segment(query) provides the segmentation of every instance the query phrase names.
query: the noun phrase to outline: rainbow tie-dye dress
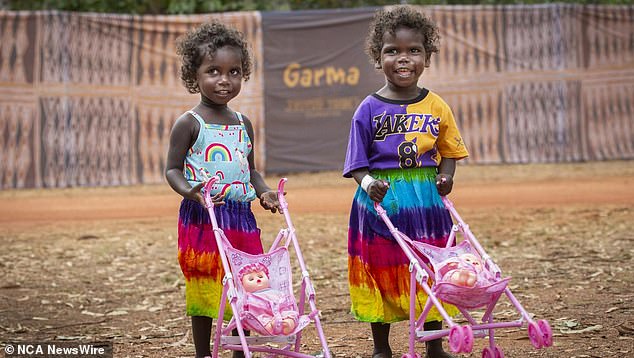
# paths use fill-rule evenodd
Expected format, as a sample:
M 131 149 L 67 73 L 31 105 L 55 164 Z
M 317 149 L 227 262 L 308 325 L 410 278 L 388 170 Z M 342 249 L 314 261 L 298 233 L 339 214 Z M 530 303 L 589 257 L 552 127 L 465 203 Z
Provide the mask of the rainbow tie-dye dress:
M 390 219 L 399 230 L 413 240 L 420 241 L 437 246 L 445 246 L 452 226 L 450 214 L 444 207 L 435 185 L 437 168 L 442 158 L 462 159 L 469 156 L 449 107 L 437 94 L 422 88 L 418 97 L 406 101 L 392 100 L 374 94 L 364 99 L 355 112 L 351 125 L 350 136 L 343 175 L 349 178 L 356 169 L 367 168 L 374 177 L 388 182 L 390 186 L 382 202 Z M 348 252 L 349 284 L 352 314 L 360 321 L 390 323 L 409 319 L 410 287 L 409 261 L 373 207 L 374 203 L 365 191 L 358 187 L 353 201 L 350 216 L 348 238 Z M 423 290 L 419 290 L 416 299 L 416 315 L 420 314 L 427 298 Z M 434 306 L 427 317 L 428 321 L 441 321 L 442 317 Z M 455 307 L 445 306 L 449 314 L 458 313 Z
M 251 209 L 251 201 L 256 198 L 255 190 L 250 183 L 250 172 L 247 158 L 253 146 L 242 120 L 240 113 L 236 113 L 240 124 L 232 125 L 207 124 L 196 112 L 188 111 L 199 123 L 199 136 L 186 155 L 184 175 L 192 187 L 203 181 L 201 169 L 209 176 L 216 175 L 221 179 L 212 188 L 212 196 L 221 191 L 224 195 L 225 205 L 213 207 L 219 225 L 235 249 L 254 254 L 261 254 L 263 250 L 258 227 Z M 224 274 L 210 219 L 206 208 L 192 200 L 184 199 L 180 205 L 178 231 L 178 258 L 181 269 L 185 277 L 187 314 L 191 316 L 204 316 L 217 318 L 222 289 L 222 278 Z M 232 313 L 228 308 L 224 318 L 228 319 Z

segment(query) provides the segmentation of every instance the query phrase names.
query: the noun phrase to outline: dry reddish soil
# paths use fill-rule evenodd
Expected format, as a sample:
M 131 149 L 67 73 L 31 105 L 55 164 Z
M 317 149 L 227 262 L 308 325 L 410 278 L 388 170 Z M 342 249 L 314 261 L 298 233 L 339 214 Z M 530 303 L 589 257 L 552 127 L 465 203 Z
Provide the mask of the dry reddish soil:
M 176 258 L 176 218 L 179 199 L 166 185 L 126 187 L 7 191 L 0 192 L 0 343 L 23 341 L 114 341 L 114 357 L 194 357 L 188 318 L 184 314 L 184 284 Z M 634 162 L 628 161 L 559 165 L 459 166 L 452 201 L 473 232 L 506 274 L 513 277 L 509 287 L 528 311 L 550 322 L 554 333 L 554 347 L 538 350 L 532 348 L 525 329 L 498 330 L 495 338 L 507 357 L 634 357 L 634 235 L 630 226 L 634 223 Z M 370 326 L 355 321 L 349 313 L 346 246 L 347 214 L 355 185 L 335 172 L 289 175 L 287 187 L 290 212 L 314 283 L 329 346 L 335 357 L 371 357 Z M 284 227 L 283 217 L 255 208 L 265 243 L 270 243 L 277 231 Z M 406 322 L 394 325 L 391 338 L 396 357 L 405 352 L 407 341 Z M 505 299 L 496 306 L 497 319 L 516 319 L 516 310 Z M 304 351 L 314 352 L 320 349 L 313 327 L 308 327 L 304 336 Z M 480 357 L 486 339 L 477 339 L 472 353 L 461 357 Z M 267 176 L 268 183 L 274 186 L 279 177 Z M 424 346 L 418 343 L 418 352 L 424 355 Z

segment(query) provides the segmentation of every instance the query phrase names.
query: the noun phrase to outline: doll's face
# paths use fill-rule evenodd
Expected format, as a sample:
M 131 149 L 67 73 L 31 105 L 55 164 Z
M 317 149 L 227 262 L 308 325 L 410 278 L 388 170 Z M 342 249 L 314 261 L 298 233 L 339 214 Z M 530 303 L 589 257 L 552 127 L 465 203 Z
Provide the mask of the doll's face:
M 482 264 L 480 260 L 474 255 L 470 254 L 464 254 L 462 257 L 465 263 L 469 264 L 474 267 L 477 272 L 481 272 L 482 270 Z
M 261 290 L 269 287 L 269 280 L 267 275 L 262 271 L 257 271 L 255 272 L 251 272 L 244 275 L 242 279 L 242 283 L 244 288 L 247 292 L 253 292 Z

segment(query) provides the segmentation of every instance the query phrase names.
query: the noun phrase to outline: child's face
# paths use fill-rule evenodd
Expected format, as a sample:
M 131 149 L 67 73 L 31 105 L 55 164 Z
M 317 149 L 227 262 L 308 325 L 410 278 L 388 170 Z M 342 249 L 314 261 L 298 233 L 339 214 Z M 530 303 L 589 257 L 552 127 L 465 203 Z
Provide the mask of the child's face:
M 242 283 L 244 288 L 247 292 L 253 292 L 261 290 L 269 287 L 269 282 L 268 277 L 265 273 L 261 271 L 251 272 L 244 275 L 242 279 Z
M 242 59 L 240 50 L 231 46 L 225 46 L 220 48 L 214 53 L 213 58 L 209 56 L 205 56 L 197 72 L 197 80 L 201 95 L 217 104 L 226 104 L 232 99 L 238 95 L 241 89 L 242 79 Z
M 417 86 L 418 80 L 423 73 L 424 69 L 429 66 L 429 59 L 425 51 L 424 44 L 424 35 L 412 29 L 404 27 L 396 28 L 394 35 L 386 32 L 383 37 L 383 45 L 381 51 L 381 65 L 387 81 L 390 86 L 395 89 L 410 89 Z

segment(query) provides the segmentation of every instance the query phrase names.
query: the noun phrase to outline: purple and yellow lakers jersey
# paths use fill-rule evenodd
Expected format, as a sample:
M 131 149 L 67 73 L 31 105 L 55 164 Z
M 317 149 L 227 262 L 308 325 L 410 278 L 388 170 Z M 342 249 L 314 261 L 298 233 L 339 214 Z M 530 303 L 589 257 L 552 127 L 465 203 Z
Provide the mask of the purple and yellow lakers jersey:
M 450 108 L 438 95 L 426 89 L 422 89 L 418 97 L 412 100 L 404 101 L 387 99 L 375 93 L 365 98 L 354 113 L 344 168 L 343 176 L 350 177 L 350 172 L 367 166 L 370 171 L 386 169 L 403 169 L 438 166 L 442 157 L 460 159 L 467 157 L 468 153 Z

